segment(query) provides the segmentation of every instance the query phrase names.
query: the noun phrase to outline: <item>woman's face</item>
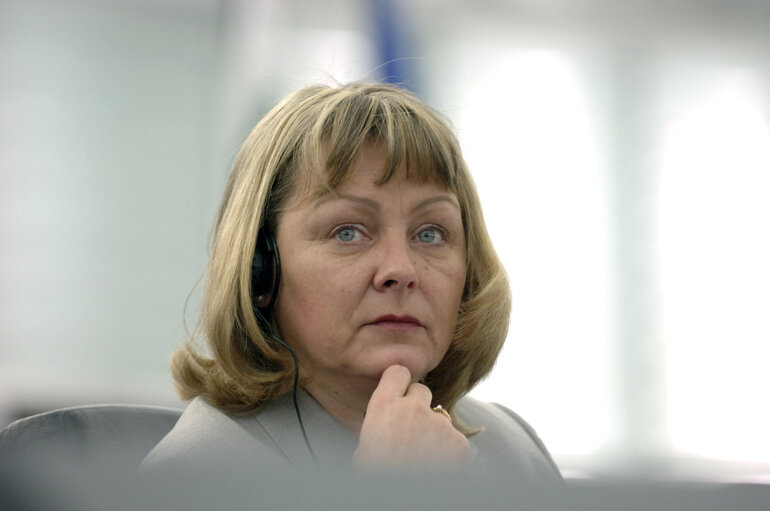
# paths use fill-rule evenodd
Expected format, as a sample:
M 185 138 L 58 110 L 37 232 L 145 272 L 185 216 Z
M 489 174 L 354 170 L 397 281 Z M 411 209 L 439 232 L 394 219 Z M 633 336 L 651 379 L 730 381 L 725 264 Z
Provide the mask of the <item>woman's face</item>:
M 379 146 L 371 146 L 334 194 L 292 203 L 280 216 L 276 236 L 281 259 L 282 275 L 275 310 L 281 334 L 297 353 L 304 375 L 310 375 L 316 383 L 357 379 L 378 380 L 387 367 L 396 364 L 408 367 L 415 382 L 437 365 L 445 354 L 452 339 L 465 281 L 466 254 L 464 229 L 457 197 L 438 184 L 407 181 L 402 171 L 386 185 L 375 185 L 383 167 L 384 155 Z

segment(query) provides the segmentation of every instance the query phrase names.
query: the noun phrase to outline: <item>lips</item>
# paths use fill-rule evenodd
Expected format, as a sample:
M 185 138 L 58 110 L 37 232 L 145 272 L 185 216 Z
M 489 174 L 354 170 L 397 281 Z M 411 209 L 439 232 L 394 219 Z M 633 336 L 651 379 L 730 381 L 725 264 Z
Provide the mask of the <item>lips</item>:
M 423 326 L 419 320 L 409 315 L 396 315 L 390 314 L 379 317 L 370 323 L 368 324 L 393 329 L 406 329 L 419 327 Z

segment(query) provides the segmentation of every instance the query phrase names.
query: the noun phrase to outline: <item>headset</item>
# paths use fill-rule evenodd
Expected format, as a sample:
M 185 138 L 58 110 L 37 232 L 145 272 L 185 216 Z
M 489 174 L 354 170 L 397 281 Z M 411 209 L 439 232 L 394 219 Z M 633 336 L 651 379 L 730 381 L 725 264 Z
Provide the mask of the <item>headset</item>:
M 264 226 L 258 232 L 251 270 L 251 295 L 254 313 L 263 332 L 267 337 L 287 350 L 292 356 L 295 368 L 292 395 L 298 421 L 305 443 L 317 467 L 319 462 L 309 442 L 298 405 L 297 396 L 299 373 L 299 366 L 297 357 L 293 349 L 285 342 L 274 334 L 271 326 L 263 311 L 269 311 L 273 306 L 279 289 L 281 273 L 280 258 L 276 241 L 268 227 Z M 269 298 L 268 304 L 263 303 Z
M 251 277 L 251 292 L 255 311 L 262 320 L 260 308 L 269 309 L 273 306 L 280 284 L 281 271 L 279 254 L 275 238 L 267 227 L 262 227 L 258 233 L 255 250 L 252 262 Z M 259 304 L 269 295 L 271 300 L 265 305 Z

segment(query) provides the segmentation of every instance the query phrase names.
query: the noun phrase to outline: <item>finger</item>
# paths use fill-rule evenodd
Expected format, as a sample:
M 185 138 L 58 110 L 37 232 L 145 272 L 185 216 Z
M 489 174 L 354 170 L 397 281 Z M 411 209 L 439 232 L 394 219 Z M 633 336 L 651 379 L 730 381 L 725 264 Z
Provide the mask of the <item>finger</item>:
M 415 398 L 424 403 L 429 408 L 432 400 L 432 393 L 430 389 L 423 384 L 417 383 L 413 383 L 408 386 L 406 391 L 405 396 Z
M 385 369 L 377 386 L 370 400 L 379 399 L 385 397 L 402 397 L 404 396 L 411 381 L 411 375 L 409 370 L 405 367 L 398 365 L 394 365 Z

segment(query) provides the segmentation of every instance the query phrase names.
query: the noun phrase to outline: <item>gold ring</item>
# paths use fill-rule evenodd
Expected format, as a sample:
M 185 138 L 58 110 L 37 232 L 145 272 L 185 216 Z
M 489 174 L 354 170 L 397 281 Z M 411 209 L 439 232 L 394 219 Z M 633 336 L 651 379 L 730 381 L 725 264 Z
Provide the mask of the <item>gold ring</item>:
M 440 404 L 435 407 L 432 408 L 432 412 L 439 413 L 443 415 L 449 420 L 450 424 L 452 424 L 452 419 L 449 413 L 448 413 Z

